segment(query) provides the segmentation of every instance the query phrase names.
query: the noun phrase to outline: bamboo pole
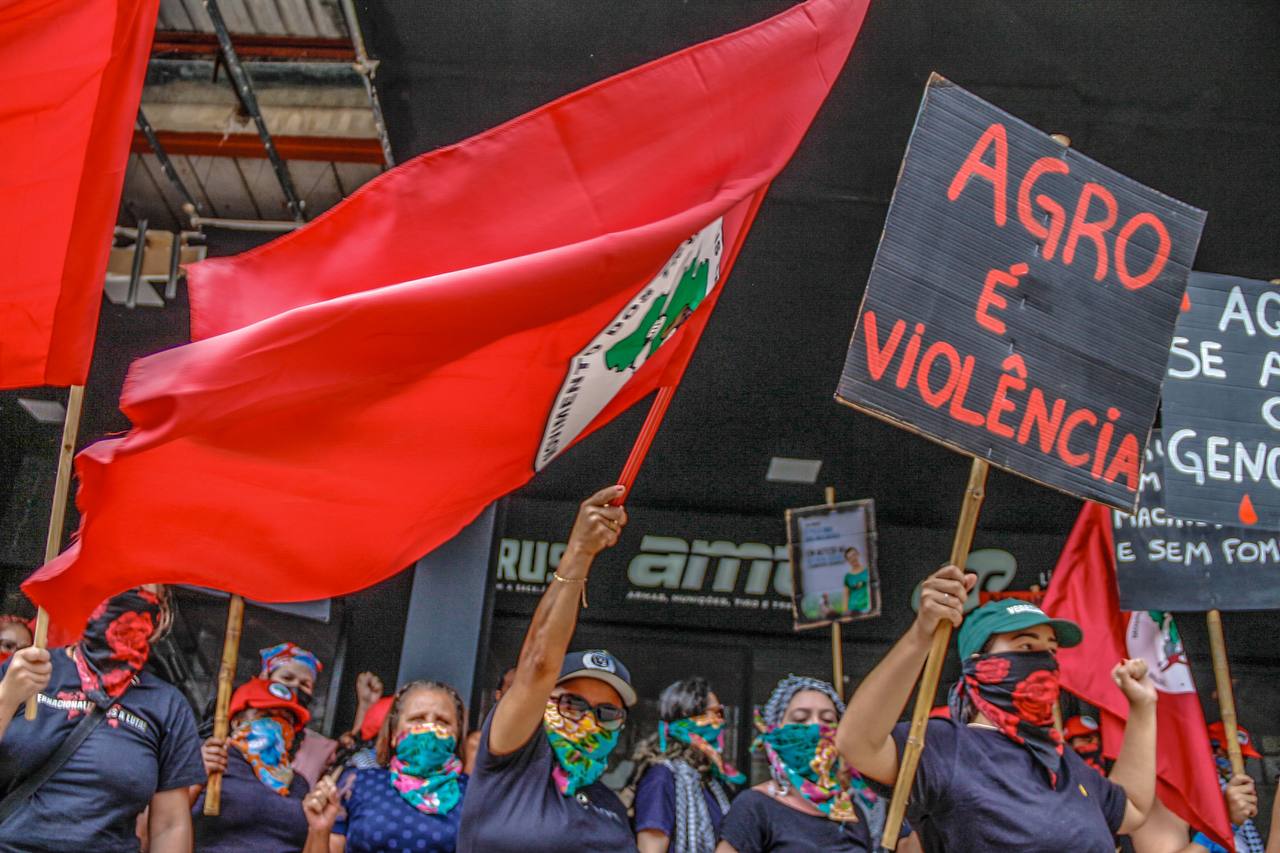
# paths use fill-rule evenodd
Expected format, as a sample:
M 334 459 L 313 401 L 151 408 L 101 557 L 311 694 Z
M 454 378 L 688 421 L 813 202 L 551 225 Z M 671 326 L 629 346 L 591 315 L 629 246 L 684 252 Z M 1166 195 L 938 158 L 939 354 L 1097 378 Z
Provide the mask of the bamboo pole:
M 952 632 L 951 624 L 943 620 L 936 629 L 918 689 L 909 733 L 899 765 L 899 770 L 883 834 L 883 846 L 890 851 L 896 849 L 898 836 L 921 753 L 923 749 L 928 718 L 937 690 Z M 963 568 L 971 546 L 985 492 L 985 484 L 989 467 L 985 460 L 974 457 L 958 521 L 949 563 Z
M 228 713 L 239 650 L 244 614 L 244 598 L 234 594 L 230 596 L 223 650 L 218 673 L 213 737 L 225 741 L 229 731 L 229 718 Z M 210 773 L 206 787 L 203 814 L 207 816 L 216 816 L 220 815 L 221 773 Z
M 76 441 L 83 407 L 84 385 L 75 385 L 70 388 L 65 416 L 45 551 L 45 563 L 51 561 L 60 551 Z M 32 645 L 41 648 L 47 647 L 49 620 L 48 614 L 42 606 L 38 609 Z M 36 720 L 38 704 L 36 697 L 32 696 L 27 701 L 25 716 L 27 720 Z
M 832 655 L 833 677 L 832 683 L 840 697 L 844 699 L 844 676 L 841 622 L 838 618 L 832 621 Z M 833 486 L 827 486 L 824 491 L 825 501 L 829 507 L 835 505 L 835 491 Z M 845 594 L 846 599 L 845 608 L 847 612 L 847 600 L 848 592 L 846 589 Z
M 1244 774 L 1243 758 L 1238 737 L 1238 726 L 1220 611 L 1212 609 L 1207 612 L 1207 620 L 1213 667 L 1217 690 L 1220 714 L 1233 775 Z

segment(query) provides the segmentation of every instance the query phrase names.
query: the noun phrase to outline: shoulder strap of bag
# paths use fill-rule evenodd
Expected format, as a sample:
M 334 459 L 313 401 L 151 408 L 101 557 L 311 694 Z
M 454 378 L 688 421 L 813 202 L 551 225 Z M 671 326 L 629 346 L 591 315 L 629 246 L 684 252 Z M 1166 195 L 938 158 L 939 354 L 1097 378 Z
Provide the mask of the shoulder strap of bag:
M 2 824 L 63 766 L 70 757 L 105 718 L 105 713 L 95 704 L 85 715 L 53 754 L 38 768 L 0 802 L 0 824 Z

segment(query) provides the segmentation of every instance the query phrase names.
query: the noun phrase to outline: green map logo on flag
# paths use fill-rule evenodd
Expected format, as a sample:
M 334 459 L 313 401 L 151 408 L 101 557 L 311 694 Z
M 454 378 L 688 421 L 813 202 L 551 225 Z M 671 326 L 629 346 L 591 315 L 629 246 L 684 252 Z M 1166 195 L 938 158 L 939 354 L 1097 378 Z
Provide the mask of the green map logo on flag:
M 1130 658 L 1141 658 L 1147 663 L 1149 672 L 1158 690 L 1165 693 L 1195 693 L 1195 688 L 1182 644 L 1171 613 L 1159 611 L 1136 611 L 1131 614 L 1126 635 L 1126 644 Z
M 590 424 L 634 375 L 678 330 L 719 283 L 723 245 L 723 219 L 718 219 L 680 245 L 656 276 L 644 285 L 611 322 L 571 359 L 565 380 L 555 400 L 535 460 L 535 471 L 544 468 Z

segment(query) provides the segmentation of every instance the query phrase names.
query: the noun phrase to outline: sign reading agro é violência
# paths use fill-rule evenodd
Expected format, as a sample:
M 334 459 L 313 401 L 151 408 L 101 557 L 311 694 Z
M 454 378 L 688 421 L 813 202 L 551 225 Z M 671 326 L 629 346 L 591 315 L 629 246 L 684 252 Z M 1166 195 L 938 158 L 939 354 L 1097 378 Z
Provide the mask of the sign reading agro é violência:
M 1144 445 L 1154 420 L 1178 308 L 1205 219 L 1204 212 L 1165 196 L 1056 142 L 1047 135 L 935 74 L 929 81 L 891 203 L 836 396 L 838 400 L 965 453 L 1071 494 L 1128 510 L 1137 502 Z
M 1239 526 L 1280 530 L 1280 287 L 1261 281 L 1216 274 L 1192 273 L 1172 344 L 1163 391 L 1162 425 L 1166 440 L 1165 506 L 1176 517 Z
M 1147 448 L 1139 505 L 1133 514 L 1111 510 L 1112 526 L 1121 609 L 1127 610 L 1184 611 L 1280 609 L 1280 533 L 1184 520 L 1174 515 L 1167 503 L 1171 469 L 1168 447 L 1156 429 Z
M 880 615 L 880 588 L 876 562 L 876 537 L 873 500 L 861 500 L 786 510 L 786 514 L 794 622 L 797 630 L 873 617 Z

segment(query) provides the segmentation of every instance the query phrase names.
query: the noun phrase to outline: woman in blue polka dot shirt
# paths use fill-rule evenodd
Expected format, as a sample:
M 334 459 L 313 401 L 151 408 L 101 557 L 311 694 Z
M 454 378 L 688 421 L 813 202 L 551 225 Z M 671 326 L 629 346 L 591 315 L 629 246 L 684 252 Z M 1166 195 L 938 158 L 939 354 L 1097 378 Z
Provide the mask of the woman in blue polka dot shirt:
M 322 779 L 304 801 L 309 828 L 305 853 L 454 853 L 467 781 L 458 752 L 465 736 L 465 707 L 455 688 L 439 682 L 416 681 L 399 688 L 377 738 L 378 767 L 346 771 L 336 784 L 330 779 Z

